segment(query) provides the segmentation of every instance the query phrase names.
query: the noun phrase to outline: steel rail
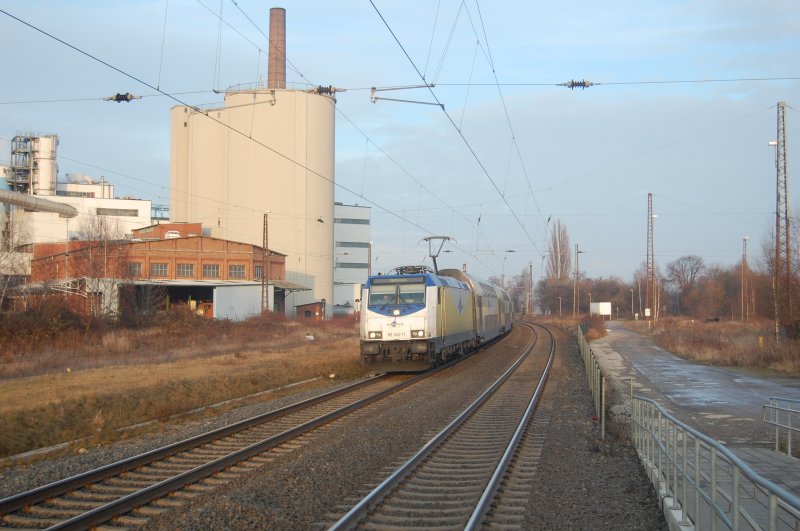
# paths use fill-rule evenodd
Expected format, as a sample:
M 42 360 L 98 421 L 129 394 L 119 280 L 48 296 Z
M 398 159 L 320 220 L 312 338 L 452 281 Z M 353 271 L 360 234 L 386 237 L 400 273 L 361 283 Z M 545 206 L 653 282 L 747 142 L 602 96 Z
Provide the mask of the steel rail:
M 460 358 L 416 376 L 381 392 L 324 415 L 276 435 L 173 477 L 162 481 L 55 525 L 50 529 L 83 529 L 100 524 L 196 481 L 267 450 L 322 425 L 431 376 L 469 357 L 495 342 L 494 340 L 483 345 L 465 357 Z M 56 497 L 197 447 L 255 426 L 332 399 L 385 379 L 391 375 L 382 374 L 271 412 L 255 416 L 249 419 L 117 462 L 113 463 L 0 500 L 0 517 L 18 510 Z
M 446 439 L 464 423 L 516 370 L 532 351 L 538 339 L 538 335 L 535 329 L 527 323 L 521 322 L 519 323 L 530 327 L 534 333 L 532 340 L 526 347 L 522 355 L 488 388 L 477 398 L 460 414 L 380 484 L 368 494 L 328 529 L 332 531 L 354 528 L 373 506 L 379 502 L 389 491 L 400 483 Z
M 204 478 L 306 433 L 316 428 L 392 394 L 430 376 L 439 371 L 430 371 L 404 381 L 397 385 L 366 398 L 343 407 L 337 410 L 320 416 L 305 423 L 268 438 L 171 478 L 162 481 L 70 519 L 49 528 L 53 530 L 82 530 L 101 524 L 163 496 Z
M 171 456 L 252 427 L 329 400 L 347 393 L 373 384 L 387 377 L 384 373 L 375 377 L 360 381 L 321 395 L 266 413 L 202 434 L 113 463 L 33 489 L 0 500 L 0 517 L 24 507 L 35 504 L 121 473 Z
M 551 339 L 551 345 L 547 363 L 527 408 L 494 473 L 466 525 L 464 530 L 473 530 L 478 529 L 501 483 L 519 444 L 528 426 L 529 421 L 538 405 L 541 394 L 548 379 L 555 353 L 555 338 L 550 330 L 543 327 Z

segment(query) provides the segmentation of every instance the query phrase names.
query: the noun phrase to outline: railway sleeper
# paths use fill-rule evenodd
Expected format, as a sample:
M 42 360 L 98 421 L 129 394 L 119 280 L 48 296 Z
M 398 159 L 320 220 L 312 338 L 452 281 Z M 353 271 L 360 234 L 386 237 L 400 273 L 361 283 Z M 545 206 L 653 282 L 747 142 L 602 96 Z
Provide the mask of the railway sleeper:
M 9 514 L 2 517 L 2 522 L 11 526 L 32 529 L 40 529 L 46 526 L 51 527 L 59 524 L 63 522 L 63 519 L 49 518 L 38 518 L 22 516 L 18 513 L 13 514 Z

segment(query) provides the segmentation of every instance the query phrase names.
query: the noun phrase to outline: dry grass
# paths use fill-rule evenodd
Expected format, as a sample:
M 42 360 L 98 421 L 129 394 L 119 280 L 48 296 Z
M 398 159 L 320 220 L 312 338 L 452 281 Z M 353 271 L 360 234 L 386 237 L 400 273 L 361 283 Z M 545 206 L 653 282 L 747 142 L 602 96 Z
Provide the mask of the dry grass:
M 356 325 L 351 322 L 320 323 L 315 326 L 288 321 L 257 318 L 240 324 L 191 319 L 184 323 L 168 322 L 161 327 L 142 330 L 113 330 L 99 336 L 86 336 L 84 348 L 45 342 L 28 355 L 4 353 L 3 376 L 0 380 L 0 421 L 5 428 L 0 435 L 0 455 L 5 456 L 91 435 L 101 442 L 123 437 L 117 428 L 167 416 L 202 406 L 318 377 L 317 385 L 326 385 L 330 374 L 343 378 L 359 377 L 366 373 L 359 360 Z
M 792 376 L 800 376 L 800 344 L 785 338 L 778 343 L 774 342 L 773 323 L 766 321 L 744 323 L 728 321 L 712 322 L 700 322 L 686 319 L 664 318 L 651 325 L 641 321 L 629 323 L 630 327 L 651 336 L 659 346 L 684 358 L 714 365 L 741 367 L 768 370 Z

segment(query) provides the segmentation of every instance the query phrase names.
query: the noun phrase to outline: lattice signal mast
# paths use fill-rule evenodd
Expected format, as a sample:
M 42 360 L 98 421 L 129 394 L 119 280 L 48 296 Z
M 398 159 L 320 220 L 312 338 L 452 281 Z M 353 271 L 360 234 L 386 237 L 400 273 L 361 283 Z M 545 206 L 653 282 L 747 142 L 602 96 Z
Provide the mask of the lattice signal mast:
M 776 335 L 778 334 L 778 327 L 780 322 L 791 322 L 793 318 L 792 297 L 792 272 L 791 233 L 789 213 L 788 181 L 786 149 L 785 112 L 786 102 L 780 101 L 777 106 L 777 139 L 773 144 L 776 149 L 776 213 L 774 283 Z
M 654 305 L 655 299 L 655 271 L 653 245 L 653 218 L 652 193 L 648 193 L 647 239 L 646 277 L 646 285 L 645 308 L 650 310 L 650 319 L 653 319 L 655 315 Z

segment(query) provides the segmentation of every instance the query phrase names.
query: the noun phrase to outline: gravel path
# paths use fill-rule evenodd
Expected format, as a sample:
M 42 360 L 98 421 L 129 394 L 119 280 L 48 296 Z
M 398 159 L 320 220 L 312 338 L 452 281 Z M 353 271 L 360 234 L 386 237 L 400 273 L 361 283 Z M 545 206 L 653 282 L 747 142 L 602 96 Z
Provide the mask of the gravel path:
M 527 330 L 519 326 L 501 343 L 416 387 L 375 403 L 359 413 L 314 432 L 291 450 L 277 455 L 271 463 L 187 502 L 184 506 L 152 519 L 147 529 L 320 529 L 328 526 L 452 418 L 501 373 L 527 339 Z M 622 439 L 596 445 L 597 427 L 591 420 L 592 407 L 585 376 L 574 340 L 557 332 L 561 346 L 544 397 L 551 420 L 546 426 L 546 440 L 537 474 L 540 487 L 532 493 L 525 519 L 532 529 L 666 529 L 658 505 L 633 449 Z M 242 418 L 284 405 L 288 398 L 244 408 L 213 419 L 168 429 L 164 433 L 104 449 L 92 449 L 89 453 L 4 471 L 0 477 L 0 489 L 7 494 L 50 480 L 104 463 L 118 455 L 132 455 L 173 439 L 199 432 L 205 425 L 231 423 L 234 415 Z
M 560 331 L 556 336 L 560 347 L 543 400 L 548 403 L 551 420 L 545 431 L 545 443 L 537 473 L 543 486 L 532 493 L 526 519 L 530 524 L 530 529 L 634 529 L 649 530 L 668 529 L 661 512 L 653 488 L 645 475 L 635 450 L 623 434 L 625 426 L 607 426 L 606 441 L 599 441 L 599 425 L 593 421 L 593 401 L 586 383 L 586 375 L 575 340 Z

